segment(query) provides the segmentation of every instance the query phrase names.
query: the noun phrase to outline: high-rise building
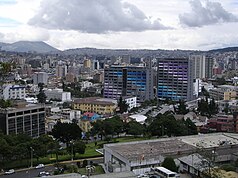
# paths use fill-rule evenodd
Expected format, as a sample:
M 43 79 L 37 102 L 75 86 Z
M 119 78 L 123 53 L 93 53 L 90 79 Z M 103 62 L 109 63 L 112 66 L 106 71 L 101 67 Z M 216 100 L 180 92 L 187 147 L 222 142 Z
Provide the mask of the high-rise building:
M 104 75 L 104 97 L 107 98 L 119 99 L 122 96 L 136 96 L 138 102 L 142 102 L 146 100 L 152 99 L 154 98 L 153 87 L 153 70 L 150 68 L 143 67 L 129 66 L 110 66 L 112 67 L 105 68 Z
M 9 84 L 5 84 L 7 85 L 3 85 L 3 99 L 7 100 L 10 99 L 25 99 L 26 95 L 26 90 L 25 88 L 27 87 L 23 86 Z
M 193 88 L 194 72 L 194 65 L 193 60 L 186 58 L 163 58 L 158 60 L 158 98 L 162 98 L 165 99 L 167 98 L 175 101 L 182 100 L 191 101 L 194 97 L 193 92 L 194 86 Z
M 36 85 L 40 83 L 44 83 L 46 86 L 48 82 L 48 74 L 45 72 L 35 72 L 33 75 L 33 84 Z
M 198 78 L 202 79 L 207 78 L 211 78 L 212 76 L 213 59 L 209 57 L 207 57 L 204 55 L 192 55 L 188 58 L 193 61 L 194 65 L 194 77 L 197 79 Z
M 30 104 L 32 105 L 21 105 L 21 107 L 2 109 L 0 109 L 0 130 L 5 134 L 17 134 L 24 133 L 28 135 L 33 137 L 37 137 L 43 134 L 45 134 L 45 107 L 42 105 L 34 105 Z

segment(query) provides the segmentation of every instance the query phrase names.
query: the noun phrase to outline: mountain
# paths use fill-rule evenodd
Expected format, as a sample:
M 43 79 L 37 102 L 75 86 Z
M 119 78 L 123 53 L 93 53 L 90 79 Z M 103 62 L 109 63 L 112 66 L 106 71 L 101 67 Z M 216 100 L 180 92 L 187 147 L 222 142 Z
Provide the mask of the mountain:
M 0 50 L 1 48 L 2 47 L 7 45 L 9 44 L 5 43 L 0 42 Z
M 44 42 L 40 41 L 21 41 L 10 44 L 6 44 L 1 47 L 1 51 L 2 50 L 14 52 L 29 52 L 44 53 L 55 52 L 59 52 L 59 50 L 51 46 Z M 1 43 L 0 45 L 1 46 Z
M 237 52 L 238 51 L 238 47 L 226 47 L 228 48 L 215 49 L 208 51 L 211 52 L 235 52 L 233 51 Z

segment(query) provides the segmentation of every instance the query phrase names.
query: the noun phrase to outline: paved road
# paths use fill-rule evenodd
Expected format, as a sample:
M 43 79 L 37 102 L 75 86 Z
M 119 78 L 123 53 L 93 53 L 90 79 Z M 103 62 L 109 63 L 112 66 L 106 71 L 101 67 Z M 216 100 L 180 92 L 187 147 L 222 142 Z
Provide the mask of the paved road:
M 55 168 L 52 166 L 47 166 L 47 167 L 39 169 L 34 169 L 26 170 L 14 173 L 15 174 L 8 175 L 4 175 L 0 176 L 2 178 L 33 178 L 38 176 L 40 172 L 45 171 L 52 173 L 53 173 Z
M 17 171 L 13 174 L 9 175 L 1 175 L 0 178 L 34 178 L 38 176 L 40 172 L 44 171 L 48 172 L 52 175 L 55 170 L 55 167 L 51 165 L 49 166 L 45 166 L 45 168 L 37 169 L 28 169 Z M 86 159 L 89 161 L 92 160 L 94 164 L 95 163 L 103 163 L 103 158 L 101 157 L 97 157 L 99 158 L 90 158 Z M 83 161 L 85 159 L 79 159 L 81 160 L 67 161 L 59 163 L 61 164 L 67 164 L 74 163 L 79 161 Z

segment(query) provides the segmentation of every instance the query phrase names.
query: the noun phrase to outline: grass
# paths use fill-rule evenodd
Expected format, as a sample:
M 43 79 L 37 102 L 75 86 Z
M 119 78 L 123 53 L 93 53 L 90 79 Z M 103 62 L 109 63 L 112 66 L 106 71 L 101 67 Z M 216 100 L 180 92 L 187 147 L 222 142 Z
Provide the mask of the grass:
M 95 171 L 90 174 L 93 175 L 104 174 L 105 173 L 102 167 L 103 166 L 95 166 Z M 78 172 L 83 175 L 87 175 L 87 173 L 86 168 L 80 168 L 79 167 Z
M 135 137 L 131 136 L 129 137 L 125 137 L 113 138 L 110 142 L 104 141 L 97 141 L 97 145 L 95 147 L 95 142 L 87 143 L 86 146 L 85 153 L 83 154 L 76 154 L 75 158 L 73 159 L 85 159 L 94 157 L 98 157 L 103 156 L 95 150 L 103 147 L 103 144 L 112 143 L 129 142 L 134 141 L 138 141 L 145 140 L 148 138 L 140 137 Z M 16 168 L 19 168 L 30 167 L 30 159 L 25 159 L 23 160 L 12 161 L 4 164 L 4 169 Z M 33 166 L 35 166 L 39 164 L 39 163 L 46 164 L 55 163 L 56 161 L 56 155 L 54 154 L 49 154 L 47 157 L 39 158 L 38 162 L 36 158 L 33 159 Z M 59 162 L 71 160 L 71 155 L 66 153 L 67 152 L 63 152 L 61 156 L 60 154 L 58 157 Z

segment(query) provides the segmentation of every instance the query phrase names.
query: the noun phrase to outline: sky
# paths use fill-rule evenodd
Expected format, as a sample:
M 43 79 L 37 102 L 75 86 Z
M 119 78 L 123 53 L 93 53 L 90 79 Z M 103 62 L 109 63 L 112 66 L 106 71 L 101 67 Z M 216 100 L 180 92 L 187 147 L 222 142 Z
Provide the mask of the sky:
M 76 48 L 88 47 L 112 49 L 175 49 L 206 50 L 234 46 L 238 46 L 238 0 L 0 0 L 0 42 L 12 43 L 18 41 L 43 41 L 61 50 Z

